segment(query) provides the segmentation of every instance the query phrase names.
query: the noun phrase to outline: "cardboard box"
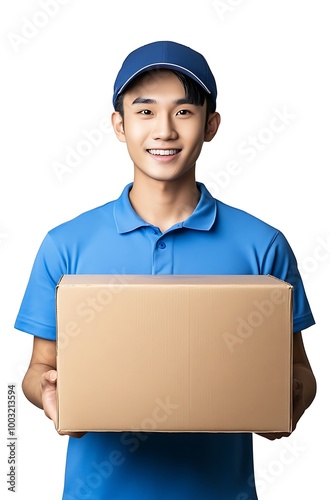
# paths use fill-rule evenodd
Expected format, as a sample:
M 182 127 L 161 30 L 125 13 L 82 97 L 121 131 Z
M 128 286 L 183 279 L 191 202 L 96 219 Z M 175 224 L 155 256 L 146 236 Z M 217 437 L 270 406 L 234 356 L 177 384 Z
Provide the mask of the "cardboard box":
M 57 310 L 58 430 L 65 431 L 262 432 L 291 432 L 292 340 L 292 286 L 271 276 L 137 275 L 64 275 L 58 284 L 56 294 Z

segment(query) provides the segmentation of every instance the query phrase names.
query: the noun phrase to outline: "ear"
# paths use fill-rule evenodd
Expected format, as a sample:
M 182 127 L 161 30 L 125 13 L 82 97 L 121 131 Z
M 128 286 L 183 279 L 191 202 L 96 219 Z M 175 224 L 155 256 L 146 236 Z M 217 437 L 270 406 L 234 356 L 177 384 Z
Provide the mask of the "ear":
M 126 142 L 123 119 L 119 112 L 117 111 L 112 113 L 112 125 L 115 133 L 117 137 L 120 142 Z
M 217 132 L 221 122 L 221 117 L 219 113 L 217 112 L 213 112 L 215 113 L 210 114 L 208 118 L 205 132 L 204 137 L 205 142 L 209 142 L 213 139 Z

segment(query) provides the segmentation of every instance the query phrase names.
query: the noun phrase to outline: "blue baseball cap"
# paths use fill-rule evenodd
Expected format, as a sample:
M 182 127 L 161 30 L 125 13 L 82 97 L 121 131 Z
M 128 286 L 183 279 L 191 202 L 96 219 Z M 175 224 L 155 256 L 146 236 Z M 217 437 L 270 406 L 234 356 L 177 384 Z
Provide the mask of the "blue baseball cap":
M 114 83 L 113 106 L 115 106 L 118 95 L 122 93 L 130 82 L 135 78 L 143 73 L 156 69 L 166 69 L 181 72 L 199 84 L 210 96 L 215 108 L 216 105 L 217 88 L 215 79 L 204 56 L 187 46 L 171 41 L 157 41 L 138 48 L 129 54 L 124 61 Z

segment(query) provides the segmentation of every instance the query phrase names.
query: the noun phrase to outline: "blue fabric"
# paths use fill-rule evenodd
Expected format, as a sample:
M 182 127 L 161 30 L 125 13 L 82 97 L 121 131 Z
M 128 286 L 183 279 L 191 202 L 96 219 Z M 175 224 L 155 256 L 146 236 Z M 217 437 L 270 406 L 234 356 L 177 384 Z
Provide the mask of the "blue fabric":
M 287 241 L 281 232 L 246 212 L 227 205 L 213 198 L 202 183 L 197 183 L 201 195 L 198 205 L 190 217 L 164 232 L 141 219 L 133 209 L 129 201 L 129 191 L 132 185 L 127 185 L 118 199 L 83 214 L 51 230 L 44 239 L 35 260 L 28 285 L 15 324 L 16 328 L 40 337 L 56 340 L 55 306 L 55 287 L 62 274 L 271 274 L 294 285 L 294 332 L 315 324 L 297 267 L 296 259 Z M 251 434 L 89 433 L 81 439 L 69 439 L 63 500 L 81 499 L 96 500 L 111 499 L 140 500 L 206 500 L 210 499 L 253 500 L 257 498 L 254 485 L 252 438 Z

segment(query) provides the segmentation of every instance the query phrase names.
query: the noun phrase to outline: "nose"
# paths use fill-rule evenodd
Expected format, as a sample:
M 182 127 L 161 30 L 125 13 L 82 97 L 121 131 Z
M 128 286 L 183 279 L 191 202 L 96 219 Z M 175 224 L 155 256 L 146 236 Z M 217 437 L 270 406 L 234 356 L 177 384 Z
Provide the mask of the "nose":
M 178 135 L 173 123 L 171 117 L 164 113 L 158 116 L 154 123 L 155 125 L 152 135 L 153 140 L 154 139 L 169 140 L 173 140 L 177 139 Z

